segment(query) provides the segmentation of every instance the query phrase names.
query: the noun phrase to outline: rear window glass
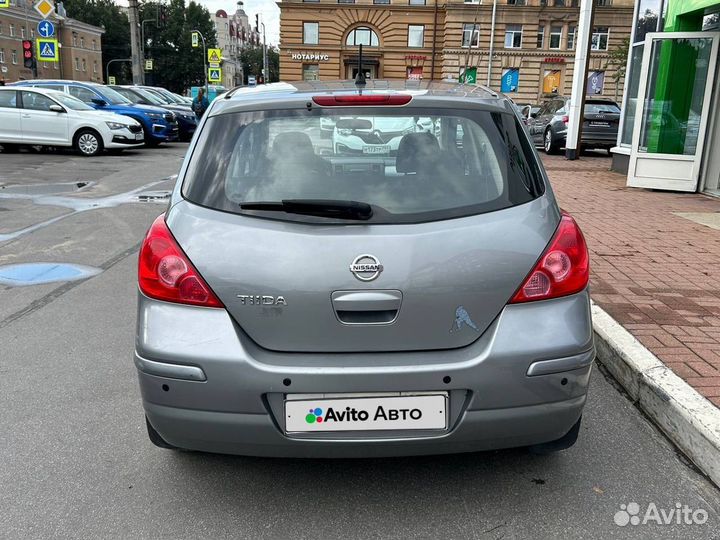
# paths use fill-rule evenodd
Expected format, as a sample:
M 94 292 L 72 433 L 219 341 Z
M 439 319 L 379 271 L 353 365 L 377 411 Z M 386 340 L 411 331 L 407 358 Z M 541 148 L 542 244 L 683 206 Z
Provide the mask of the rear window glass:
M 584 110 L 585 114 L 620 114 L 620 109 L 617 105 L 613 103 L 599 102 L 586 102 Z
M 192 157 L 183 187 L 183 195 L 192 202 L 218 210 L 277 219 L 310 222 L 347 221 L 342 219 L 257 210 L 242 210 L 240 204 L 302 199 L 363 202 L 373 207 L 371 223 L 410 223 L 452 218 L 502 209 L 532 201 L 544 191 L 540 170 L 522 129 L 513 114 L 470 110 L 428 110 L 416 108 L 329 109 L 228 113 L 210 118 L 204 128 Z

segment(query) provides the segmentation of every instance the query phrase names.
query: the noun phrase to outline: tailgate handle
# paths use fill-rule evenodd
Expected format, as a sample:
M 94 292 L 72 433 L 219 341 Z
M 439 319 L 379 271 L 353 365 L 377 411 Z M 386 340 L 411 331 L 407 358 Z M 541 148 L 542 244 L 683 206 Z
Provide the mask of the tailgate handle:
M 402 301 L 402 292 L 397 290 L 370 290 L 368 291 L 336 291 L 332 293 L 332 303 L 338 320 L 345 324 L 390 324 L 396 320 Z

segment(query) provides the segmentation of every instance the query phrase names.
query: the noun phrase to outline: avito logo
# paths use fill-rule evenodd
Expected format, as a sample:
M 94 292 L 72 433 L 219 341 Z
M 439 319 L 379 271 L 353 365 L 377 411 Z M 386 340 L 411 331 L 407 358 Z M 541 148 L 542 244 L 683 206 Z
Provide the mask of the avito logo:
M 369 420 L 371 416 L 368 411 L 347 407 L 343 410 L 336 410 L 330 406 L 323 417 L 323 408 L 317 407 L 309 409 L 309 413 L 304 417 L 308 424 L 327 422 L 344 422 L 342 421 L 363 422 Z M 416 408 L 410 409 L 387 409 L 379 405 L 372 417 L 372 421 L 377 421 L 414 420 L 420 420 L 422 417 L 422 411 Z

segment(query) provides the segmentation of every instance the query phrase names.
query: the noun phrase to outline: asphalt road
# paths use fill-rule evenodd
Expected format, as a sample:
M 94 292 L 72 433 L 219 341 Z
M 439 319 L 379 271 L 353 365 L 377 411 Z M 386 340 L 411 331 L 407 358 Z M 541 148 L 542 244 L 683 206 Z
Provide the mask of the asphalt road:
M 596 368 L 578 445 L 565 453 L 540 458 L 515 450 L 450 456 L 368 460 L 279 460 L 162 451 L 147 440 L 131 352 L 134 338 L 136 252 L 147 226 L 163 209 L 163 202 L 140 202 L 136 195 L 169 188 L 170 181 L 153 184 L 178 171 L 186 145 L 176 145 L 91 159 L 65 154 L 0 154 L 0 265 L 41 261 L 81 263 L 102 271 L 88 280 L 13 288 L 0 285 L 0 538 L 441 538 L 720 538 L 720 492 L 690 466 L 627 399 Z M 678 525 L 646 524 L 619 526 L 613 521 L 622 504 L 638 503 L 641 517 L 651 503 L 668 513 L 677 503 L 708 512 L 706 524 Z M 55 199 L 37 196 L 38 192 L 69 190 Z M 76 186 L 43 187 L 38 184 L 70 182 Z

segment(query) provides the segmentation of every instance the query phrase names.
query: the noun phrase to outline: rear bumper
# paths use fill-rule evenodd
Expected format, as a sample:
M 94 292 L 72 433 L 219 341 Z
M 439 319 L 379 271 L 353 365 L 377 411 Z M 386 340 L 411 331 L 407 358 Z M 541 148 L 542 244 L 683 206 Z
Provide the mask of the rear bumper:
M 399 353 L 340 354 L 278 353 L 258 348 L 231 319 L 225 310 L 189 307 L 152 300 L 140 295 L 135 359 L 145 411 L 151 424 L 167 442 L 182 448 L 214 452 L 261 456 L 334 457 L 410 455 L 484 450 L 536 444 L 558 439 L 568 432 L 582 414 L 594 356 L 588 292 L 549 301 L 507 306 L 487 331 L 475 343 L 461 349 Z M 316 394 L 370 392 L 416 392 L 420 391 L 448 391 L 448 430 L 437 432 L 400 431 L 285 434 L 283 405 L 285 393 Z

